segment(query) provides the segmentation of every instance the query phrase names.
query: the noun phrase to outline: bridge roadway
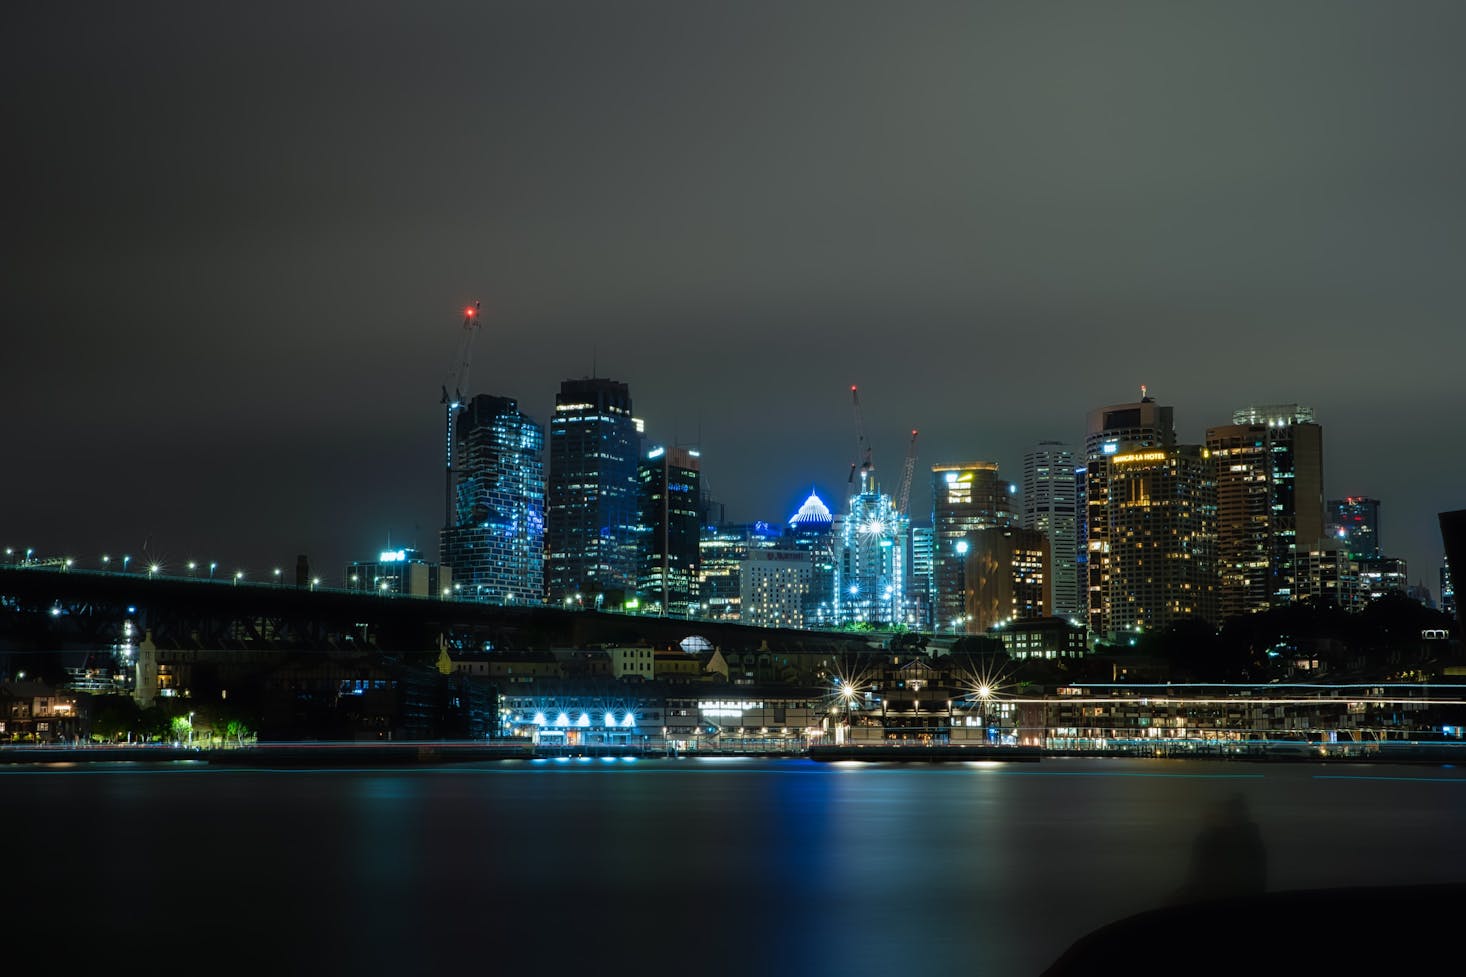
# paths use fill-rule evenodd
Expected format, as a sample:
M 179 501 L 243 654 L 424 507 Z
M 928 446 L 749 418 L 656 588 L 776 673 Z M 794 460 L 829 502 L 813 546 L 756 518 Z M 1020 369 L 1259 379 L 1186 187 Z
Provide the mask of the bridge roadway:
M 458 647 L 519 649 L 646 643 L 669 647 L 694 634 L 727 651 L 830 651 L 847 647 L 855 636 L 848 633 L 761 628 L 732 623 L 546 607 L 502 606 L 470 601 L 369 593 L 296 585 L 19 565 L 0 566 L 0 651 L 101 649 L 121 641 L 123 624 L 128 620 L 162 647 L 215 649 L 275 647 L 309 649 L 356 648 L 402 653 L 434 651 L 445 634 Z

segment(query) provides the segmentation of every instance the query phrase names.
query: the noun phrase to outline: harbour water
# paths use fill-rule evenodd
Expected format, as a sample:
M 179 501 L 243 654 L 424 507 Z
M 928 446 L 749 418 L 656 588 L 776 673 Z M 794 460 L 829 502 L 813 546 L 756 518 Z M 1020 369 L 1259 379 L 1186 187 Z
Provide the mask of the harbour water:
M 136 956 L 231 972 L 634 974 L 1038 974 L 1078 937 L 1118 918 L 1163 905 L 1209 884 L 1197 842 L 1224 810 L 1246 822 L 1261 848 L 1244 856 L 1269 890 L 1466 881 L 1466 771 L 1452 766 L 1271 764 L 1185 760 L 1065 759 L 1033 763 L 896 764 L 707 758 L 654 760 L 570 759 L 380 768 L 236 769 L 187 763 L 24 766 L 0 769 L 0 834 L 9 865 L 8 930 L 57 943 L 68 970 Z

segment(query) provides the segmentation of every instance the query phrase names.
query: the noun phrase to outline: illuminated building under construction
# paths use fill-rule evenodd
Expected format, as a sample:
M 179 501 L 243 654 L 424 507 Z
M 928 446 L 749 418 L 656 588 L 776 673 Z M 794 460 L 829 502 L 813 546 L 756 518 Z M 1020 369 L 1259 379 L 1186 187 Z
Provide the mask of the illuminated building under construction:
M 881 493 L 876 482 L 870 444 L 866 436 L 857 387 L 851 386 L 857 433 L 857 464 L 852 464 L 850 476 L 851 492 L 848 510 L 836 529 L 836 551 L 833 603 L 834 623 L 838 625 L 865 623 L 888 626 L 910 624 L 908 612 L 909 556 L 910 551 L 908 505 L 915 458 L 917 432 L 913 430 L 897 497 Z
M 908 568 L 907 564 L 908 518 L 897 512 L 893 498 L 878 491 L 874 478 L 861 473 L 861 490 L 850 499 L 849 510 L 838 527 L 834 593 L 835 623 L 840 625 L 856 623 L 887 624 L 905 623 L 905 601 Z

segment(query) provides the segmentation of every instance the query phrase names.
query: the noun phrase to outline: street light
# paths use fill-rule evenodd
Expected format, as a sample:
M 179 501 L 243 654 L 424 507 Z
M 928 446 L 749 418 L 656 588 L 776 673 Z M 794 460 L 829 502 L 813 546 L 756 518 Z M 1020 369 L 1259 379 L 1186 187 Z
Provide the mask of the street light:
M 236 570 L 233 576 L 234 583 L 236 587 L 240 579 L 244 576 L 243 571 Z
M 123 558 L 123 572 L 126 573 L 128 568 L 128 564 L 131 558 L 130 555 L 125 554 Z
M 67 557 L 64 561 L 64 565 L 65 569 L 69 570 L 73 566 L 74 562 L 73 558 Z
M 279 584 L 281 581 L 282 569 L 278 568 L 274 568 L 273 572 L 275 579 L 276 584 Z
M 310 584 L 310 588 L 313 592 L 320 583 L 320 577 L 312 577 Z
M 217 567 L 217 563 L 211 561 L 209 565 L 209 571 L 210 579 L 212 580 L 214 576 L 215 571 Z
M 150 565 L 148 573 L 150 578 L 155 577 L 160 569 L 160 564 L 154 563 Z
M 190 572 L 190 576 L 193 576 L 196 570 L 197 565 L 195 561 L 189 561 L 187 564 L 187 568 Z

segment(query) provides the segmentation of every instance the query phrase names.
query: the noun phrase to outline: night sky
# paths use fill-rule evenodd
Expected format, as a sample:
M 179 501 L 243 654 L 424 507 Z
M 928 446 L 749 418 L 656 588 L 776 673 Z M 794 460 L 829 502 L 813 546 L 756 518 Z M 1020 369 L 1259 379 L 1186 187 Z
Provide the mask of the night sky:
M 894 490 L 910 428 L 921 428 L 920 463 L 994 459 L 1016 481 L 1025 446 L 1045 437 L 1081 443 L 1088 408 L 1135 399 L 1145 382 L 1190 442 L 1249 402 L 1311 404 L 1325 430 L 1326 494 L 1381 497 L 1384 547 L 1435 589 L 1441 553 L 1436 512 L 1465 506 L 1462 273 L 1466 266 L 1465 5 L 1457 3 L 630 3 L 353 3 L 8 3 L 0 17 L 4 151 L 1 543 L 81 556 L 146 552 L 175 568 L 191 558 L 263 574 L 305 552 L 328 581 L 390 540 L 434 552 L 441 515 L 441 386 L 455 355 L 464 303 L 485 304 L 471 390 L 513 396 L 543 424 L 561 379 L 598 372 L 626 381 L 653 440 L 701 442 L 707 483 L 733 519 L 787 520 L 812 485 L 836 505 L 856 450 L 848 387 L 860 384 L 878 470 Z M 929 474 L 912 495 L 918 515 L 929 507 Z

